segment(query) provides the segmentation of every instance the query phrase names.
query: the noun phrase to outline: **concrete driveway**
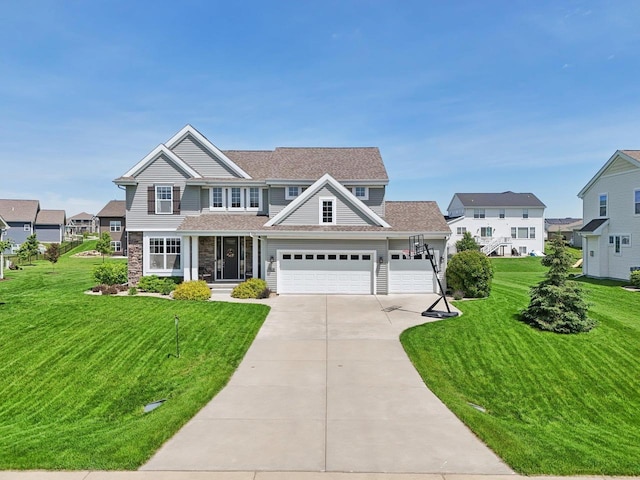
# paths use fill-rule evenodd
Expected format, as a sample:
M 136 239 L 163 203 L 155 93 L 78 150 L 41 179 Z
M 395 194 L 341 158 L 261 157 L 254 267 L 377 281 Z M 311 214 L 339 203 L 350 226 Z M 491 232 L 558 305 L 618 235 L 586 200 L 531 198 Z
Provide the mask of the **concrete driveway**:
M 406 328 L 427 321 L 419 315 L 436 297 L 428 295 L 350 296 L 280 296 L 266 300 L 272 309 L 257 337 L 229 384 L 153 456 L 141 470 L 224 470 L 437 473 L 508 474 L 513 472 L 450 412 L 424 384 L 405 354 L 397 336 Z

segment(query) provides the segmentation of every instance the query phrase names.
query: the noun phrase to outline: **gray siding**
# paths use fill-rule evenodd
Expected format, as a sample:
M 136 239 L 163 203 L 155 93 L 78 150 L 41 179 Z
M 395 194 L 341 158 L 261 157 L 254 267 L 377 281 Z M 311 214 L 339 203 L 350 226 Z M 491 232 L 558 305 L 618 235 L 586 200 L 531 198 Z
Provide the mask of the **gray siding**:
M 283 220 L 281 225 L 317 225 L 320 223 L 319 212 L 319 197 L 336 197 L 336 225 L 355 225 L 360 226 L 375 225 L 375 223 L 366 217 L 355 207 L 350 203 L 346 203 L 344 196 L 337 191 L 331 186 L 327 185 L 311 197 Z
M 12 243 L 20 245 L 26 241 L 26 238 L 33 233 L 31 229 L 28 231 L 24 231 L 24 225 L 27 224 L 32 225 L 28 222 L 7 222 L 10 228 L 6 231 L 4 239 L 10 239 Z
M 36 237 L 39 242 L 47 242 L 60 243 L 62 240 L 62 227 L 58 225 L 36 225 L 35 229 Z
M 377 214 L 384 217 L 384 209 L 385 187 L 368 187 L 369 196 L 367 200 L 360 200 Z M 354 187 L 347 185 L 346 188 L 352 192 Z
M 388 268 L 387 257 L 387 240 L 333 240 L 311 239 L 268 239 L 263 243 L 266 245 L 263 257 L 263 272 L 266 272 L 265 279 L 270 289 L 276 292 L 277 286 L 276 264 L 270 265 L 269 259 L 272 257 L 277 260 L 277 251 L 282 249 L 289 250 L 310 250 L 375 251 L 374 261 L 376 262 L 376 294 L 387 294 L 387 272 Z M 378 263 L 378 257 L 383 257 L 383 264 Z
M 138 186 L 127 186 L 126 202 L 127 210 L 126 221 L 128 231 L 157 230 L 173 230 L 177 228 L 187 215 L 197 215 L 200 211 L 200 187 L 192 186 L 185 188 L 186 175 L 175 167 L 172 162 L 162 156 L 142 171 L 136 178 Z M 147 205 L 147 187 L 158 184 L 169 184 L 180 187 L 181 203 L 180 214 L 162 215 L 148 214 Z
M 271 187 L 269 190 L 269 216 L 272 217 L 277 215 L 290 201 L 285 199 L 285 187 Z
M 175 153 L 189 165 L 204 177 L 229 178 L 237 178 L 238 176 L 227 167 L 217 158 L 209 154 L 199 142 L 189 135 L 171 150 Z

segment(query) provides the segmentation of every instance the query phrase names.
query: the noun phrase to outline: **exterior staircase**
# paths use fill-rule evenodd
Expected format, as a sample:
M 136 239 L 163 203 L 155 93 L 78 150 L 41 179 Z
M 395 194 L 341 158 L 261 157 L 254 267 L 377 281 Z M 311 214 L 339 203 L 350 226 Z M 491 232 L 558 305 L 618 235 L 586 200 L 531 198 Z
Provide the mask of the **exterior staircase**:
M 212 295 L 230 295 L 232 291 L 240 282 L 224 282 L 216 281 L 218 282 L 208 283 L 208 285 L 212 291 Z
M 511 245 L 512 241 L 511 237 L 496 237 L 482 247 L 481 251 L 488 256 L 496 250 L 503 245 Z

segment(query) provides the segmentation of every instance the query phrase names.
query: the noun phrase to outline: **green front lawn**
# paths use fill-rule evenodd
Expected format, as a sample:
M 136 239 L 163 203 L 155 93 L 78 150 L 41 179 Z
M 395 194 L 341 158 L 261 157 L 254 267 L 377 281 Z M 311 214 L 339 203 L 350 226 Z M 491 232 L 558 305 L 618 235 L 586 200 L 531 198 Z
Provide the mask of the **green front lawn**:
M 517 313 L 528 304 L 528 288 L 543 278 L 544 268 L 537 257 L 522 259 L 494 259 L 493 264 L 496 271 L 492 293 L 489 299 L 455 302 L 464 315 L 457 318 L 418 326 L 404 332 L 400 340 L 427 385 L 482 439 L 516 471 L 526 474 L 586 474 L 639 475 L 640 470 L 640 392 L 638 385 L 640 370 L 640 294 L 623 290 L 617 281 L 581 281 L 590 305 L 590 316 L 599 322 L 598 327 L 587 334 L 563 335 L 537 331 L 517 320 Z M 486 413 L 480 412 L 468 403 L 484 406 Z
M 103 259 L 71 258 L 66 254 L 53 270 L 48 262 L 41 261 L 20 271 L 6 271 L 7 280 L 0 283 L 0 469 L 135 469 L 145 462 L 150 456 L 225 385 L 243 357 L 270 309 L 265 305 L 178 301 L 140 296 L 122 297 L 93 296 L 82 293 L 93 285 L 91 271 Z M 180 318 L 180 359 L 168 355 L 176 353 L 174 314 Z M 167 398 L 166 403 L 153 412 L 143 413 L 144 404 Z M 80 249 L 87 250 L 93 242 L 86 242 Z

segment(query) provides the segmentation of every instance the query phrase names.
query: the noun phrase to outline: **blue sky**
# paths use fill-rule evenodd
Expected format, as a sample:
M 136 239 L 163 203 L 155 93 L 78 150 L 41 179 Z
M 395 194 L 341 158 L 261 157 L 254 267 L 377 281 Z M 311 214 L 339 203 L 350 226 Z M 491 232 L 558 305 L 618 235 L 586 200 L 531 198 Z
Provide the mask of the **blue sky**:
M 631 1 L 331 1 L 66 1 L 3 0 L 0 39 L 0 198 L 39 198 L 42 208 L 65 208 L 68 217 L 83 211 L 95 213 L 111 199 L 125 197 L 112 181 L 189 122 L 221 149 L 272 149 L 278 146 L 378 146 L 391 178 L 387 198 L 393 200 L 436 200 L 444 212 L 454 192 L 533 191 L 547 206 L 547 217 L 581 216 L 581 203 L 575 195 L 617 149 L 640 149 L 640 29 L 640 2 Z

